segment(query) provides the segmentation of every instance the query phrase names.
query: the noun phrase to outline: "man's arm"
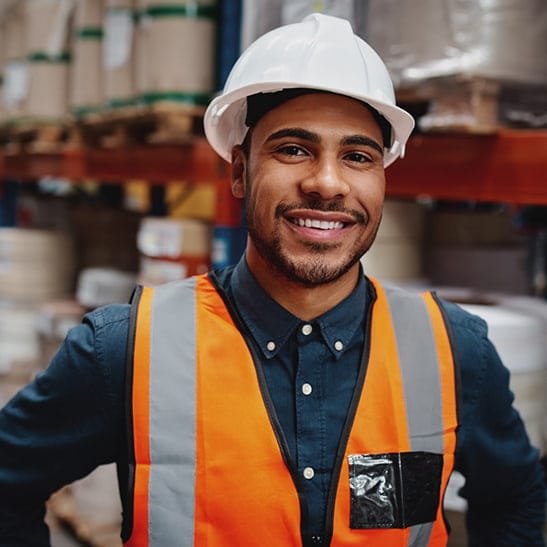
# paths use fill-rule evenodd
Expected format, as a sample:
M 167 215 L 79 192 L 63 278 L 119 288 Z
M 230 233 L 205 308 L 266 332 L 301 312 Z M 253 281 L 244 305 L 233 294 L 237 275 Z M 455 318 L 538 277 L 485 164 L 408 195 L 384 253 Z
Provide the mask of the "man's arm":
M 542 526 L 544 521 L 545 491 L 543 472 L 539 459 L 539 451 L 531 445 L 521 418 L 512 405 L 513 395 L 509 389 L 509 372 L 503 365 L 497 352 L 487 337 L 485 323 L 448 303 L 445 308 L 449 315 L 456 346 L 455 356 L 460 368 L 462 404 L 461 409 L 461 427 L 458 433 L 455 468 L 465 476 L 466 482 L 460 494 L 468 500 L 467 523 L 470 546 L 492 547 L 526 545 L 543 546 Z
M 129 310 L 129 306 L 113 306 L 90 313 L 79 326 L 71 330 L 47 369 L 13 398 L 0 412 L 0 545 L 49 545 L 49 533 L 43 521 L 45 500 L 62 486 L 86 475 L 99 465 L 115 461 L 124 448 L 123 423 L 123 379 Z

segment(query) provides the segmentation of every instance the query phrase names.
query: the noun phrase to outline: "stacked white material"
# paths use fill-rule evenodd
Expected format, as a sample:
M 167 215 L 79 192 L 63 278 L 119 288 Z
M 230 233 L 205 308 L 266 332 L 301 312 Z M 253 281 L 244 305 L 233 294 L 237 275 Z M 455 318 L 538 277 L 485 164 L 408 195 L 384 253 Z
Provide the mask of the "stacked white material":
M 28 60 L 29 80 L 28 94 L 26 106 L 26 114 L 31 117 L 54 121 L 62 120 L 68 112 L 69 61 L 70 5 L 66 0 L 28 0 L 24 3 L 27 34 L 26 52 Z
M 530 441 L 544 454 L 547 450 L 547 302 L 534 297 L 483 295 L 466 295 L 466 291 L 461 289 L 438 289 L 440 296 L 452 299 L 460 304 L 466 310 L 481 317 L 487 322 L 490 338 L 497 350 L 503 362 L 510 372 L 510 387 L 515 396 L 514 405 L 524 421 Z M 460 474 L 454 473 L 451 479 L 445 502 L 447 508 L 457 510 L 465 510 L 466 502 L 457 496 L 457 491 L 464 481 Z M 472 300 L 492 303 L 491 304 L 465 303 Z
M 136 53 L 135 10 L 135 0 L 106 0 L 104 19 L 103 66 L 104 90 L 104 99 L 108 108 L 117 108 L 132 105 L 135 100 L 136 91 L 135 72 Z
M 87 310 L 73 299 L 50 300 L 39 307 L 36 314 L 35 328 L 40 340 L 40 362 L 43 368 L 47 366 L 56 351 L 70 329 L 80 323 L 86 311 Z
M 36 310 L 33 306 L 1 302 L 0 307 L 0 408 L 20 389 L 31 380 L 33 376 L 39 369 L 39 356 L 40 348 L 38 335 L 35 328 Z
M 103 0 L 79 0 L 75 3 L 74 12 L 74 31 L 72 47 L 72 72 L 70 80 L 70 91 L 69 96 L 70 106 L 75 116 L 84 116 L 101 110 L 103 99 L 102 64 L 103 50 L 102 46 L 103 30 Z
M 241 40 L 242 48 L 246 47 L 257 38 L 266 32 L 282 24 L 289 24 L 301 21 L 305 16 L 315 12 L 320 12 L 325 14 L 344 18 L 350 21 L 354 29 L 358 34 L 363 35 L 366 29 L 365 23 L 367 7 L 367 3 L 360 0 L 243 0 L 243 14 Z
M 23 3 L 16 3 L 4 12 L 3 19 L 4 65 L 3 106 L 6 118 L 11 119 L 21 117 L 25 112 L 25 106 L 28 90 L 28 65 L 25 53 L 26 32 L 23 8 Z
M 39 352 L 39 339 L 35 328 L 36 312 L 35 308 L 27 306 L 15 305 L 7 303 L 0 303 L 0 373 L 4 374 L 10 371 L 14 362 L 31 362 L 37 359 Z
M 432 78 L 462 74 L 517 82 L 543 84 L 547 83 L 547 65 L 544 60 L 547 49 L 547 13 L 544 0 L 493 0 L 487 1 L 465 0 L 368 0 L 368 8 L 366 38 L 385 61 L 397 85 L 410 85 Z
M 528 250 L 526 241 L 518 235 L 512 223 L 511 216 L 503 209 L 486 211 L 476 210 L 445 210 L 438 208 L 427 213 L 427 244 L 425 250 L 425 269 L 427 275 L 433 285 L 467 287 L 489 292 L 498 291 L 513 294 L 526 294 L 530 285 L 528 270 Z
M 5 20 L 0 13 L 0 123 L 4 122 L 5 115 L 4 98 L 4 76 L 6 59 L 5 58 L 5 36 L 6 38 L 5 29 Z
M 140 283 L 147 285 L 156 285 L 206 272 L 210 266 L 211 240 L 211 228 L 209 224 L 199 220 L 189 219 L 159 218 L 149 217 L 143 219 L 137 238 L 137 247 L 142 256 L 139 277 Z
M 394 281 L 413 280 L 421 278 L 423 273 L 422 262 L 425 216 L 425 206 L 414 202 L 408 201 L 387 200 L 379 230 L 375 241 L 370 249 L 361 260 L 366 274 L 387 281 Z
M 135 274 L 110 268 L 95 267 L 83 269 L 78 278 L 76 297 L 79 304 L 88 308 L 94 308 L 108 304 L 119 303 L 127 303 L 135 286 L 136 278 Z
M 46 230 L 10 228 L 0 228 L 0 299 L 28 303 L 39 303 L 71 293 L 73 289 L 75 265 L 73 244 L 72 240 L 66 233 Z
M 533 444 L 544 451 L 547 447 L 545 435 L 545 426 L 547 419 L 547 321 L 533 314 L 508 308 L 504 305 L 494 306 L 471 304 L 462 304 L 463 309 L 480 316 L 487 322 L 489 329 L 489 336 L 505 364 L 511 372 L 510 386 L 515 395 L 515 406 L 522 416 Z
M 35 325 L 39 304 L 49 299 L 70 293 L 73 286 L 74 263 L 72 241 L 67 235 L 57 232 L 41 230 L 28 230 L 13 228 L 0 228 L 0 406 L 29 381 L 40 368 L 40 339 Z
M 140 0 L 140 22 L 138 34 L 137 77 L 139 88 L 140 100 L 146 104 L 164 104 L 181 106 L 185 108 L 202 107 L 208 103 L 215 86 L 215 37 L 216 31 L 215 10 L 216 0 L 183 1 L 179 0 Z

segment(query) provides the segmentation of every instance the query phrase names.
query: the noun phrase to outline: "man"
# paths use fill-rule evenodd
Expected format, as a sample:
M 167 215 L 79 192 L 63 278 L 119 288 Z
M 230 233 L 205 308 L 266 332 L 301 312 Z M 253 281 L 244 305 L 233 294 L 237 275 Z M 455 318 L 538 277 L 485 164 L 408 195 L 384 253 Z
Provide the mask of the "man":
M 451 469 L 458 469 L 468 478 L 462 494 L 469 500 L 468 528 L 472 545 L 542 545 L 544 490 L 537 450 L 531 447 L 519 416 L 512 407 L 507 372 L 488 339 L 483 321 L 430 294 L 419 297 L 364 277 L 359 260 L 373 242 L 381 218 L 385 184 L 384 168 L 400 156 L 413 125 L 411 117 L 394 105 L 392 86 L 383 63 L 343 20 L 314 14 L 298 24 L 282 27 L 260 38 L 236 63 L 222 95 L 213 101 L 205 116 L 206 135 L 214 148 L 233 164 L 232 193 L 244 200 L 249 234 L 245 257 L 234 267 L 155 288 L 138 288 L 132 306 L 112 306 L 89 313 L 82 325 L 72 330 L 48 369 L 4 408 L 0 416 L 0 535 L 3 544 L 47 545 L 47 531 L 41 523 L 43 503 L 54 490 L 106 462 L 118 462 L 124 513 L 122 538 L 128 545 L 269 546 L 304 545 L 446 545 L 449 530 L 442 513 L 442 500 Z

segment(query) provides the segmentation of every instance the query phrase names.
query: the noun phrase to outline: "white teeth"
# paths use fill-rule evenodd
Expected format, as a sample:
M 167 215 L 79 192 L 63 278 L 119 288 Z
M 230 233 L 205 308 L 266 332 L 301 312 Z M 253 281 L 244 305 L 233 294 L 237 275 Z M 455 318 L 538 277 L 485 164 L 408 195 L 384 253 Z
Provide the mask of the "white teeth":
M 312 219 L 305 219 L 299 218 L 295 220 L 299 226 L 303 227 L 320 229 L 325 230 L 343 229 L 343 222 L 327 221 L 323 221 Z

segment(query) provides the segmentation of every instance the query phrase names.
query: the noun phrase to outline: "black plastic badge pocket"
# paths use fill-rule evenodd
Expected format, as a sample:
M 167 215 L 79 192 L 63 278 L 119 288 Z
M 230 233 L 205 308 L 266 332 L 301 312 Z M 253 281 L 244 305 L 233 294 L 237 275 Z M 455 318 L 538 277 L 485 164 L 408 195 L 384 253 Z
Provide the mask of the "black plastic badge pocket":
M 350 504 L 350 529 L 403 528 L 435 520 L 439 502 L 443 462 L 443 455 L 427 452 L 405 452 L 401 453 L 349 455 Z

